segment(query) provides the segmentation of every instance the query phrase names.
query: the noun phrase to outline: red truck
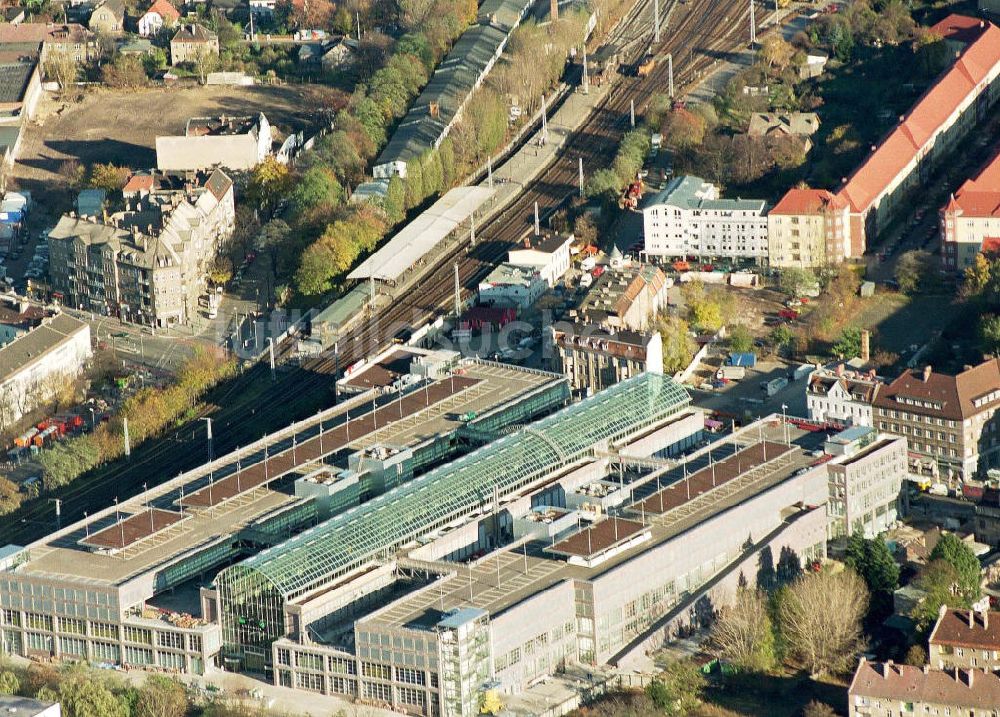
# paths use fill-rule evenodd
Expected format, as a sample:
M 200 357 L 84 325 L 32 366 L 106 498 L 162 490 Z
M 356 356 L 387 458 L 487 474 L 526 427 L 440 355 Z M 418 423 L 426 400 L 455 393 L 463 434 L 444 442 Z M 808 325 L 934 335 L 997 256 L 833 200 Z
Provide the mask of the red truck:
M 791 320 L 797 319 L 799 316 L 799 312 L 793 309 L 787 308 L 779 311 L 779 316 L 784 319 Z

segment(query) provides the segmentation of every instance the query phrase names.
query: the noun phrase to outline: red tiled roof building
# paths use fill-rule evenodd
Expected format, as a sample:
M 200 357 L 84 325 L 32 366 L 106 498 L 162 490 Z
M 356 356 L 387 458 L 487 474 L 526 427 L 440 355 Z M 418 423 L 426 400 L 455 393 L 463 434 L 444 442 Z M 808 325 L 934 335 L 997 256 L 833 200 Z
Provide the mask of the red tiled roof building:
M 1000 29 L 987 21 L 976 39 L 968 44 L 953 64 L 920 99 L 907 115 L 902 116 L 898 125 L 872 152 L 837 193 L 850 205 L 850 256 L 860 256 L 865 251 L 868 238 L 873 237 L 890 223 L 907 194 L 924 178 L 932 165 L 952 149 L 965 134 L 983 119 L 1000 94 Z

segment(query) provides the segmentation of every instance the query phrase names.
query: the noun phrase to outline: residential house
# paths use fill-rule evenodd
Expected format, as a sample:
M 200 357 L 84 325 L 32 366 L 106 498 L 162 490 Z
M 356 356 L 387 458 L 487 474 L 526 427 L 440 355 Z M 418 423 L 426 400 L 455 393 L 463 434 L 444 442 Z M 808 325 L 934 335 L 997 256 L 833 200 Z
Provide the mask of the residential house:
M 835 456 L 827 465 L 830 492 L 827 508 L 830 519 L 828 529 L 830 538 L 844 537 L 860 532 L 870 539 L 893 527 L 900 513 L 901 490 L 907 474 L 907 443 L 905 438 L 880 434 L 874 428 L 858 426 L 850 428 L 831 438 L 824 449 Z
M 803 140 L 806 153 L 813 145 L 809 138 L 818 131 L 820 124 L 819 116 L 813 112 L 766 112 L 752 114 L 749 122 L 748 133 L 751 137 L 764 137 L 768 138 L 783 137 L 795 137 Z
M 1000 252 L 1000 154 L 996 154 L 974 179 L 967 180 L 951 197 L 941 211 L 942 231 L 942 255 L 944 268 L 961 272 L 971 266 L 976 255 L 981 252 L 993 254 Z
M 839 423 L 846 426 L 873 426 L 873 409 L 874 401 L 882 382 L 872 371 L 861 372 L 852 370 L 841 363 L 832 369 L 824 367 L 818 368 L 809 375 L 806 387 L 806 398 L 808 417 L 814 421 Z
M 942 604 L 937 622 L 931 632 L 928 642 L 928 661 L 932 667 L 942 670 L 960 669 L 964 670 L 981 669 L 996 673 L 1000 670 L 1000 612 L 993 616 L 987 605 L 978 605 L 979 609 L 952 609 Z
M 890 134 L 879 144 L 839 190 L 838 195 L 850 205 L 850 257 L 859 257 L 864 253 L 869 238 L 873 238 L 895 218 L 900 207 L 907 206 L 908 194 L 925 179 L 933 166 L 950 153 L 966 134 L 987 116 L 1000 94 L 1000 28 L 987 22 L 983 32 L 959 54 L 955 61 L 926 92 Z
M 190 118 L 186 124 L 184 136 L 156 137 L 157 168 L 164 171 L 201 171 L 217 166 L 236 171 L 251 169 L 270 154 L 273 140 L 270 123 L 262 112 L 255 116 L 223 116 L 216 118 Z
M 819 267 L 839 263 L 850 254 L 849 229 L 849 207 L 846 201 L 826 190 L 802 188 L 793 188 L 787 192 L 767 215 L 767 253 L 770 265 L 774 267 L 794 267 L 798 268 Z
M 18 24 L 0 23 L 0 53 L 14 53 L 20 59 L 31 58 L 43 63 L 50 53 L 55 52 L 67 53 L 81 63 L 88 62 L 97 58 L 100 52 L 95 35 L 81 25 L 73 23 L 64 24 L 44 23 L 22 23 Z
M 719 199 L 718 187 L 695 176 L 683 176 L 672 179 L 664 189 L 645 200 L 642 207 L 645 249 L 647 256 L 663 259 L 691 257 L 752 259 L 760 263 L 766 262 L 768 250 L 768 232 L 767 205 L 763 200 Z
M 826 54 L 815 51 L 809 51 L 806 55 L 806 62 L 799 67 L 799 75 L 800 79 L 809 79 L 821 76 L 824 71 L 829 58 Z
M 574 391 L 587 395 L 593 394 L 625 379 L 646 372 L 663 374 L 662 338 L 658 331 L 639 332 L 626 329 L 614 331 L 598 325 L 582 323 L 559 323 L 550 327 L 548 339 L 550 343 L 550 369 L 566 375 Z
M 138 31 L 140 36 L 145 38 L 154 37 L 164 28 L 170 28 L 180 20 L 180 12 L 167 0 L 155 0 L 138 21 Z
M 573 234 L 566 235 L 556 234 L 540 234 L 542 235 L 525 237 L 520 245 L 508 251 L 508 263 L 519 266 L 533 268 L 538 272 L 549 287 L 553 287 L 569 268 L 570 264 L 570 248 L 575 238 Z
M 102 0 L 92 12 L 88 24 L 89 29 L 94 32 L 112 36 L 122 35 L 125 30 L 125 5 L 123 0 Z
M 330 72 L 352 61 L 354 52 L 357 46 L 356 41 L 348 38 L 341 38 L 325 45 L 324 50 L 320 62 L 324 71 Z
M 88 324 L 58 310 L 45 309 L 16 296 L 6 295 L 0 298 L 0 430 L 9 430 L 26 414 L 52 399 L 67 380 L 73 380 L 81 374 L 92 354 L 90 329 Z
M 603 326 L 611 330 L 628 329 L 641 332 L 647 330 L 651 319 L 667 304 L 667 293 L 673 282 L 665 276 L 659 268 L 651 265 L 641 265 L 636 268 L 608 269 L 598 277 L 574 310 L 579 319 L 587 323 Z
M 907 437 L 911 453 L 937 462 L 944 477 L 953 480 L 969 479 L 1000 463 L 1000 430 L 997 410 L 1000 406 L 1000 363 L 994 358 L 955 375 L 934 372 L 929 365 L 922 370 L 908 369 L 892 382 L 881 387 L 875 399 L 873 421 L 876 429 Z
M 939 670 L 902 664 L 870 662 L 862 657 L 848 690 L 850 717 L 897 717 L 913 715 L 949 715 L 967 717 L 993 717 L 1000 702 L 1000 677 L 990 672 L 979 670 Z
M 277 5 L 277 0 L 248 0 L 248 4 L 250 13 L 259 17 L 270 17 L 273 15 Z
M 176 65 L 187 63 L 196 63 L 206 56 L 218 56 L 220 51 L 218 35 L 212 31 L 197 23 L 180 25 L 170 41 L 170 50 L 171 64 Z
M 231 236 L 235 222 L 232 180 L 220 170 L 214 170 L 205 180 L 194 183 L 180 177 L 157 172 L 133 176 L 123 189 L 126 209 L 105 218 L 64 215 L 49 235 L 50 257 L 50 282 L 53 290 L 69 305 L 159 327 L 188 323 L 197 311 L 199 296 L 205 291 L 207 271 L 220 246 Z
M 547 284 L 538 271 L 531 267 L 519 266 L 508 263 L 501 263 L 486 277 L 479 284 L 478 291 L 479 303 L 486 306 L 507 307 L 525 309 L 534 304 L 547 288 Z

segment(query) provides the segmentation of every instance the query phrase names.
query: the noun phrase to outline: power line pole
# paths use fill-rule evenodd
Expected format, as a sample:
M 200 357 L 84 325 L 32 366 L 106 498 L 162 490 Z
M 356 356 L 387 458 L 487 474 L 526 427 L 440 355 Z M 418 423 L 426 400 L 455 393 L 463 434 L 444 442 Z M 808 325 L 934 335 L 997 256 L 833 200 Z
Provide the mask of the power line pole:
M 635 105 L 634 100 L 630 100 L 630 126 L 633 130 L 635 127 Z
M 669 96 L 672 100 L 674 97 L 674 81 L 673 68 L 672 53 L 668 53 L 667 57 L 668 71 L 668 88 Z
M 548 140 L 547 118 L 546 101 L 544 93 L 542 96 L 542 134 L 541 141 L 542 145 L 546 144 Z
M 474 213 L 470 215 L 470 246 L 474 248 L 476 244 L 475 225 L 475 219 Z
M 453 264 L 454 270 L 454 299 L 456 322 L 460 316 L 461 310 L 460 290 L 459 269 L 458 261 Z
M 540 233 L 540 225 L 539 208 L 537 200 L 534 204 L 534 233 L 537 237 Z
M 583 90 L 585 94 L 589 94 L 589 83 L 588 68 L 586 44 L 586 39 L 583 44 Z
M 756 35 L 755 14 L 754 1 L 750 0 L 750 41 L 752 47 L 756 44 Z
M 578 160 L 579 186 L 579 190 L 580 196 L 582 199 L 584 196 L 584 173 L 582 157 L 579 157 Z
M 654 43 L 660 43 L 660 33 L 659 10 L 659 0 L 654 0 Z
M 488 186 L 491 190 L 493 187 L 493 181 L 492 162 L 491 157 L 489 154 L 487 158 L 488 180 Z
M 123 417 L 123 422 L 124 453 L 127 458 L 129 458 L 131 453 L 130 446 L 130 441 L 128 425 L 128 421 L 127 417 Z
M 267 338 L 269 346 L 269 358 L 272 382 L 276 380 L 275 367 L 275 362 L 274 347 L 273 338 L 269 336 Z

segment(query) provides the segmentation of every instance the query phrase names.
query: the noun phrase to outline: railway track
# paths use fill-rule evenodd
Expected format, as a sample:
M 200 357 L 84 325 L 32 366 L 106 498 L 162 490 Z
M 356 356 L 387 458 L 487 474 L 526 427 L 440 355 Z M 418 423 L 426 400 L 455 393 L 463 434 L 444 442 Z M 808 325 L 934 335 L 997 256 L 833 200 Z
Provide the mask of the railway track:
M 205 396 L 205 405 L 168 436 L 137 446 L 130 462 L 117 462 L 51 495 L 62 501 L 62 522 L 66 524 L 107 505 L 114 497 L 125 498 L 138 492 L 145 482 L 152 486 L 205 461 L 207 446 L 200 417 L 212 415 L 216 456 L 259 438 L 262 427 L 276 428 L 315 413 L 333 400 L 332 375 L 338 370 L 388 344 L 400 326 L 418 326 L 439 313 L 453 296 L 454 263 L 458 262 L 460 283 L 466 293 L 505 256 L 508 249 L 532 228 L 534 203 L 551 210 L 576 191 L 578 161 L 582 156 L 586 174 L 607 165 L 627 124 L 628 105 L 635 99 L 638 112 L 645 106 L 644 99 L 667 88 L 666 64 L 660 62 L 647 78 L 622 77 L 568 141 L 565 149 L 536 180 L 528 183 L 518 201 L 476 231 L 481 240 L 473 247 L 462 245 L 451 255 L 440 259 L 425 278 L 378 315 L 365 319 L 358 328 L 342 337 L 339 355 L 318 357 L 286 371 L 279 371 L 274 382 L 267 381 L 270 371 L 266 361 L 249 367 L 244 373 Z M 675 86 L 680 89 L 713 63 L 709 53 L 732 49 L 737 32 L 744 32 L 746 11 L 740 13 L 736 0 L 703 0 L 678 6 L 671 28 L 661 31 L 661 44 L 649 49 L 658 55 L 670 52 L 674 54 Z M 15 513 L 0 528 L 0 542 L 28 543 L 55 528 L 55 512 L 51 501 L 36 501 Z M 612 34 L 624 39 L 638 21 L 649 22 L 651 0 L 641 0 Z M 626 62 L 631 65 L 647 51 L 643 43 Z M 287 343 L 279 352 L 286 355 L 292 348 Z

